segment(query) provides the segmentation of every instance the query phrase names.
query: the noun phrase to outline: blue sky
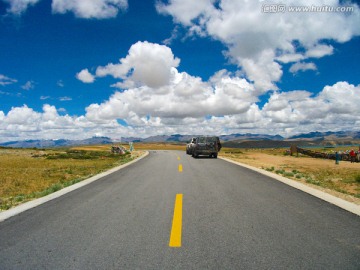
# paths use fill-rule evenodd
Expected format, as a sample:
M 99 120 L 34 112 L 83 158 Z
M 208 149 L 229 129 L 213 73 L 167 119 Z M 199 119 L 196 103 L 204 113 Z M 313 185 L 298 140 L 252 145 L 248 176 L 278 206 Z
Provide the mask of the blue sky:
M 358 65 L 360 61 L 360 18 L 359 5 L 348 3 L 341 5 L 336 0 L 287 1 L 285 6 L 324 6 L 351 8 L 345 12 L 263 12 L 267 1 L 191 0 L 150 1 L 130 0 L 51 0 L 0 0 L 0 141 L 41 138 L 50 139 L 68 138 L 77 139 L 95 136 L 108 136 L 114 138 L 133 136 L 147 137 L 152 135 L 180 133 L 186 134 L 265 133 L 287 136 L 314 131 L 360 130 L 360 73 Z

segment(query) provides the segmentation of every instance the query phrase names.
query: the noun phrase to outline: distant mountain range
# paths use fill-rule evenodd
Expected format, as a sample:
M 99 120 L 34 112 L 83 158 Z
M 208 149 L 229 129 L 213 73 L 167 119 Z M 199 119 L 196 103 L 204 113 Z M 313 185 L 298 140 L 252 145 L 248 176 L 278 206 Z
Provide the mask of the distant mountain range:
M 122 142 L 187 142 L 191 140 L 191 138 L 196 137 L 201 135 L 185 135 L 175 134 L 173 135 L 165 135 L 153 136 L 146 138 L 133 138 L 135 137 L 122 138 Z M 239 134 L 223 135 L 219 136 L 219 137 L 221 141 L 244 140 L 281 140 L 285 139 L 282 136 L 278 135 L 274 135 L 252 134 L 248 133 L 246 134 Z
M 328 131 L 330 132 L 313 132 L 305 134 L 301 134 L 290 137 L 288 140 L 301 139 L 321 140 L 327 140 L 340 139 L 344 140 L 349 139 L 360 139 L 360 131 L 348 131 L 332 132 Z
M 2 143 L 0 143 L 0 146 L 6 147 L 23 148 L 40 148 L 63 147 L 72 146 L 85 145 L 108 144 L 109 144 L 113 143 L 112 139 L 111 139 L 107 137 L 95 137 L 91 138 L 82 140 L 67 140 L 63 139 L 55 140 L 32 140 L 18 141 L 14 141 Z
M 293 145 L 309 147 L 314 146 L 321 146 L 328 147 L 336 145 L 349 145 L 360 144 L 360 131 L 350 131 L 332 132 L 314 132 L 292 136 L 288 138 L 281 138 L 281 136 L 274 136 L 274 138 L 253 140 L 247 139 L 236 139 L 224 142 L 222 146 L 233 148 L 268 148 L 285 147 L 289 147 Z
M 356 141 L 360 141 L 360 131 L 350 131 L 332 132 L 314 132 L 303 134 L 301 134 L 287 138 L 277 135 L 255 134 L 245 133 L 247 134 L 239 134 L 223 135 L 219 136 L 224 146 L 231 147 L 246 147 L 250 148 L 255 147 L 286 147 L 295 143 L 299 145 L 311 145 L 316 144 L 321 145 L 344 144 L 352 144 Z M 61 147 L 84 145 L 111 144 L 116 142 L 111 139 L 112 138 L 105 137 L 94 137 L 89 139 L 79 140 L 67 140 L 63 139 L 55 140 L 37 140 L 15 141 L 0 143 L 0 146 L 4 147 L 25 148 L 38 148 Z M 199 135 L 187 135 L 176 134 L 172 135 L 164 135 L 152 136 L 147 138 L 127 137 L 123 137 L 121 140 L 122 143 L 135 142 L 175 142 L 184 143 L 190 141 L 192 137 L 195 137 Z

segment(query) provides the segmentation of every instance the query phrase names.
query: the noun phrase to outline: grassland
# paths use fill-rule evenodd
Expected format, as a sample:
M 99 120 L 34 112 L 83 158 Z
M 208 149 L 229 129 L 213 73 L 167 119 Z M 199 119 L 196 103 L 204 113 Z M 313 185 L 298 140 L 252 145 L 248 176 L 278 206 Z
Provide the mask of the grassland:
M 25 201 L 44 196 L 111 168 L 125 163 L 130 161 L 141 154 L 138 150 L 131 154 L 121 155 L 109 153 L 110 146 L 102 146 L 91 150 L 71 149 L 45 149 L 41 150 L 35 149 L 0 149 L 0 210 L 6 210 Z
M 288 155 L 285 148 L 281 149 L 232 149 L 228 148 L 221 151 L 219 155 L 227 158 L 252 166 L 263 169 L 303 183 L 322 190 L 349 201 L 360 204 L 360 163 L 353 163 L 342 161 L 337 165 L 334 160 L 312 158 L 303 155 L 293 156 Z M 338 149 L 336 148 L 329 151 L 347 150 L 344 148 Z M 325 149 L 316 149 L 322 151 Z
M 160 142 L 158 143 L 135 143 L 133 144 L 134 148 L 134 150 L 141 150 L 139 151 L 146 150 L 176 150 L 185 151 L 186 144 L 184 143 L 170 143 Z M 82 146 L 71 148 L 75 150 L 98 151 L 106 151 L 110 148 L 109 147 L 108 145 L 97 145 L 93 146 Z M 127 144 L 119 144 L 128 149 L 129 149 L 129 145 Z

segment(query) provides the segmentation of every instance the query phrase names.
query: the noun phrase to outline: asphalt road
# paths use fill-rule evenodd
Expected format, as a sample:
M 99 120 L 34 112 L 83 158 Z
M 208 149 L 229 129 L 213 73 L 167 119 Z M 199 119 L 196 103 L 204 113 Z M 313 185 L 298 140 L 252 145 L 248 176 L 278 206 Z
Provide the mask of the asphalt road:
M 54 200 L 0 223 L 0 269 L 212 269 L 360 269 L 360 217 L 265 176 L 222 160 L 205 158 L 194 159 L 182 152 L 174 151 L 152 151 L 148 157 L 126 168 Z M 169 244 L 173 221 L 176 194 L 182 194 L 181 247 L 170 247 Z

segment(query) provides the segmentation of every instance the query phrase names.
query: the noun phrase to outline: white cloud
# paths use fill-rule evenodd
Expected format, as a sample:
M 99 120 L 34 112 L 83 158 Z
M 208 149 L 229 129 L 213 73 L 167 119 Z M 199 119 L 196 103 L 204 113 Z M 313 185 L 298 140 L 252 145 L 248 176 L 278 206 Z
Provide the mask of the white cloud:
M 121 10 L 126 10 L 128 6 L 127 0 L 76 0 L 78 1 L 70 0 L 52 0 L 52 9 L 54 13 L 58 13 L 63 14 L 69 12 L 73 12 L 76 17 L 89 19 L 90 18 L 103 19 L 116 17 L 120 9 Z
M 333 46 L 329 45 L 324 45 L 318 44 L 311 48 L 310 47 L 306 53 L 306 57 L 320 58 L 324 56 L 331 55 L 332 55 L 334 50 Z
M 100 104 L 91 104 L 86 109 L 86 115 L 79 116 L 59 115 L 64 111 L 48 104 L 44 105 L 42 111 L 38 112 L 26 106 L 12 108 L 7 114 L 0 110 L 0 133 L 1 141 L 5 141 L 42 138 L 47 139 L 81 139 L 91 137 L 95 134 L 117 138 L 130 136 L 143 137 L 162 134 L 223 134 L 248 132 L 253 133 L 280 134 L 284 136 L 314 131 L 358 130 L 358 125 L 360 121 L 360 85 L 355 86 L 346 82 L 339 82 L 331 86 L 327 86 L 316 96 L 307 91 L 273 92 L 267 102 L 262 109 L 256 103 L 256 96 L 252 94 L 254 87 L 245 80 L 237 77 L 232 77 L 226 71 L 222 71 L 207 82 L 203 82 L 199 79 L 183 73 L 176 73 L 176 78 L 166 94 L 162 95 L 147 87 L 134 88 L 123 92 L 116 92 L 106 101 Z M 185 85 L 192 86 L 198 85 L 193 89 L 198 89 L 193 102 L 183 88 Z M 116 121 L 122 119 L 127 122 L 128 126 L 123 126 Z M 180 89 L 176 89 L 175 80 L 179 85 Z
M 98 67 L 96 73 L 97 78 L 109 75 L 122 80 L 112 86 L 126 89 L 121 92 L 117 92 L 107 101 L 101 104 L 93 104 L 88 107 L 86 116 L 93 121 L 100 122 L 110 119 L 119 118 L 123 119 L 131 116 L 130 123 L 133 119 L 135 122 L 148 123 L 144 120 L 147 116 L 163 121 L 167 119 L 196 118 L 211 115 L 225 115 L 245 112 L 258 97 L 261 93 L 255 90 L 254 86 L 246 80 L 232 75 L 225 71 L 221 71 L 214 75 L 209 82 L 204 82 L 201 78 L 192 76 L 185 72 L 179 72 L 176 68 L 179 64 L 180 60 L 174 56 L 170 48 L 166 46 L 145 42 L 138 42 L 131 47 L 126 57 L 121 59 L 119 64 L 110 64 Z
M 331 86 L 326 86 L 317 96 L 313 97 L 310 92 L 304 91 L 296 91 L 280 93 L 274 93 L 264 107 L 262 111 L 264 117 L 270 119 L 272 123 L 279 124 L 283 124 L 296 130 L 297 128 L 297 133 L 318 130 L 355 130 L 359 128 L 356 125 L 360 118 L 360 109 L 357 105 L 360 101 L 360 85 L 356 86 L 350 84 L 346 82 L 339 82 Z
M 20 15 L 25 12 L 28 8 L 30 6 L 34 5 L 40 1 L 41 0 L 2 0 L 5 2 L 9 4 L 10 6 L 7 10 L 7 12 L 16 15 Z
M 185 25 L 192 25 L 192 20 L 203 14 L 206 11 L 210 12 L 213 8 L 212 4 L 216 0 L 199 0 L 195 1 L 191 0 L 171 0 L 169 5 L 163 4 L 162 2 L 158 1 L 156 4 L 157 11 L 160 13 L 172 15 L 176 21 Z
M 124 118 L 134 114 L 139 117 L 131 118 L 138 120 L 149 115 L 153 117 L 171 118 L 204 117 L 209 114 L 222 115 L 243 112 L 250 106 L 252 102 L 257 101 L 258 92 L 256 92 L 254 86 L 244 79 L 232 77 L 223 70 L 213 77 L 210 82 L 203 82 L 201 78 L 192 76 L 184 72 L 179 73 L 176 68 L 181 60 L 174 57 L 170 48 L 156 44 L 145 42 L 138 42 L 130 48 L 128 56 L 120 60 L 120 64 L 110 64 L 104 67 L 99 67 L 96 73 L 98 77 L 109 75 L 124 80 L 112 86 L 122 87 L 127 86 L 132 86 L 123 92 L 117 92 L 106 102 L 102 104 L 93 104 L 87 108 L 87 116 L 94 121 L 100 121 L 113 118 Z
M 333 46 L 323 44 L 324 40 L 332 40 L 338 42 L 345 42 L 360 34 L 360 13 L 358 5 L 354 5 L 354 11 L 350 13 L 318 12 L 296 12 L 262 13 L 262 6 L 265 1 L 230 0 L 210 1 L 189 1 L 171 0 L 166 3 L 162 2 L 157 4 L 157 10 L 162 14 L 171 15 L 175 22 L 182 24 L 188 30 L 190 34 L 207 35 L 220 41 L 228 47 L 227 55 L 231 61 L 239 66 L 250 80 L 254 80 L 256 86 L 260 91 L 264 91 L 277 89 L 276 82 L 280 80 L 282 75 L 281 67 L 275 60 L 285 63 L 301 61 L 312 57 L 319 58 L 333 53 Z M 317 0 L 286 1 L 286 6 L 318 6 L 327 5 L 336 6 L 340 5 L 338 0 L 325 1 Z
M 39 119 L 40 115 L 41 114 L 37 113 L 30 108 L 29 108 L 25 105 L 22 107 L 18 107 L 12 108 L 12 110 L 8 113 L 6 117 L 6 121 L 8 124 L 27 125 L 31 124 L 33 120 L 35 120 Z
M 15 79 L 10 78 L 4 75 L 0 74 L 0 86 L 3 86 L 12 84 L 17 82 L 17 80 Z
M 88 69 L 83 69 L 83 70 L 76 74 L 76 78 L 84 83 L 93 83 L 95 81 L 95 77 L 90 73 Z
M 315 64 L 311 62 L 307 63 L 301 62 L 299 62 L 292 65 L 289 70 L 292 73 L 296 73 L 300 71 L 304 71 L 311 70 L 316 71 L 317 69 L 316 65 Z
M 91 104 L 86 109 L 86 119 L 93 123 L 103 124 L 118 119 L 124 119 L 131 128 L 135 129 L 142 134 L 160 134 L 172 132 L 199 133 L 195 130 L 211 130 L 223 133 L 242 130 L 268 133 L 270 129 L 275 133 L 286 135 L 296 131 L 298 124 L 304 132 L 319 128 L 332 129 L 336 123 L 336 114 L 345 112 L 345 107 L 337 105 L 330 111 L 333 101 L 327 102 L 322 96 L 330 97 L 329 93 L 336 95 L 343 95 L 346 88 L 356 92 L 358 88 L 345 83 L 341 83 L 327 87 L 316 97 L 312 97 L 310 92 L 305 91 L 273 92 L 265 106 L 261 109 L 256 104 L 266 88 L 270 87 L 270 83 L 279 79 L 282 73 L 281 66 L 272 60 L 275 56 L 271 50 L 263 51 L 256 60 L 248 59 L 241 59 L 247 69 L 250 78 L 254 83 L 244 78 L 239 77 L 225 70 L 218 71 L 208 81 L 204 81 L 200 78 L 177 70 L 180 60 L 174 56 L 169 47 L 145 42 L 138 42 L 131 47 L 126 57 L 121 59 L 117 64 L 110 64 L 98 67 L 96 71 L 96 77 L 110 75 L 120 80 L 112 86 L 122 88 L 120 92 L 115 92 L 108 100 L 100 104 Z M 291 71 L 296 72 L 311 69 L 316 71 L 316 66 L 312 63 L 306 63 L 301 62 L 293 65 Z M 342 118 L 354 124 L 359 119 L 342 113 Z M 149 78 L 152 73 L 153 77 Z
M 306 91 L 274 92 L 261 110 L 256 104 L 257 99 L 253 92 L 255 88 L 245 80 L 234 77 L 228 77 L 224 73 L 222 77 L 215 75 L 211 83 L 200 82 L 203 88 L 199 91 L 198 96 L 188 97 L 177 92 L 175 86 L 166 95 L 157 95 L 149 89 L 131 89 L 121 93 L 117 92 L 106 102 L 89 106 L 87 110 L 86 118 L 97 123 L 118 118 L 124 119 L 132 128 L 142 130 L 141 134 L 151 135 L 156 134 L 183 133 L 193 133 L 218 134 L 247 131 L 254 133 L 277 133 L 287 136 L 293 134 L 318 130 L 337 130 L 341 129 L 352 130 L 357 130 L 356 123 L 360 121 L 360 110 L 357 105 L 360 101 L 360 86 L 355 86 L 342 81 L 332 86 L 326 86 L 320 94 L 313 96 L 310 92 Z M 181 73 L 177 81 L 181 86 L 182 80 L 188 80 L 188 86 L 196 81 L 194 77 L 184 78 L 185 74 Z
M 63 81 L 62 80 L 58 80 L 60 81 L 57 81 L 57 86 L 63 88 L 65 85 Z
M 68 12 L 73 12 L 76 17 L 80 18 L 91 19 L 91 18 L 98 19 L 104 19 L 116 17 L 120 10 L 125 11 L 128 7 L 128 0 L 52 0 L 52 9 L 53 13 L 57 13 L 64 14 Z M 36 4 L 41 0 L 2 0 L 10 5 L 10 6 L 7 10 L 8 13 L 21 16 L 29 7 Z
M 80 139 L 99 134 L 110 137 L 129 136 L 147 137 L 152 135 L 180 133 L 185 134 L 223 134 L 241 132 L 280 134 L 285 136 L 317 130 L 321 131 L 332 130 L 356 130 L 360 121 L 360 85 L 355 86 L 345 82 L 339 82 L 331 86 L 327 86 L 316 96 L 305 90 L 297 90 L 285 92 L 277 91 L 271 93 L 266 103 L 262 108 L 257 104 L 261 95 L 282 75 L 281 64 L 271 60 L 276 58 L 272 50 L 263 50 L 256 59 L 248 58 L 238 59 L 247 70 L 248 79 L 238 76 L 239 72 L 232 73 L 226 70 L 217 71 L 207 82 L 199 77 L 178 70 L 180 61 L 167 46 L 146 42 L 138 42 L 129 49 L 128 54 L 117 62 L 97 67 L 95 75 L 91 74 L 87 68 L 75 75 L 78 79 L 88 83 L 105 76 L 111 76 L 119 80 L 114 86 L 122 88 L 121 91 L 117 91 L 106 100 L 98 104 L 91 104 L 85 108 L 87 114 L 79 116 L 69 116 L 64 109 L 58 109 L 46 103 L 40 113 L 26 106 L 13 108 L 6 114 L 0 110 L 0 137 L 3 141 L 19 139 L 51 138 Z M 317 68 L 313 63 L 298 62 L 293 65 L 293 72 Z M 0 81 L 5 83 L 13 80 L 1 74 Z M 126 122 L 128 126 L 119 124 L 118 119 Z M 44 100 L 51 98 L 43 95 L 40 99 Z M 71 100 L 68 96 L 61 100 Z M 327 51 L 324 46 L 321 51 Z
M 70 101 L 73 99 L 71 97 L 65 96 L 64 97 L 60 97 L 59 100 L 62 101 Z
M 178 27 L 175 27 L 172 32 L 170 37 L 164 40 L 163 41 L 162 43 L 167 46 L 170 46 L 171 45 L 173 41 L 177 39 L 179 35 L 179 31 Z
M 288 53 L 290 54 L 284 54 L 276 58 L 276 60 L 286 64 L 286 63 L 297 62 L 304 59 L 305 58 L 304 55 L 297 53 L 293 53 L 295 54 Z
M 123 80 L 123 82 L 116 85 L 117 87 L 128 88 L 146 85 L 146 86 L 154 88 L 159 88 L 165 85 L 169 84 L 172 75 L 171 72 L 171 68 L 179 65 L 180 60 L 174 56 L 170 48 L 166 46 L 147 42 L 140 42 L 140 41 L 130 47 L 128 54 L 125 58 L 120 59 L 120 63 L 116 64 L 111 63 L 103 67 L 101 66 L 96 69 L 96 77 L 103 77 L 109 75 Z
M 14 140 L 37 139 L 58 139 L 62 138 L 69 139 L 82 139 L 91 137 L 95 134 L 103 134 L 106 136 L 110 136 L 114 134 L 124 134 L 124 127 L 120 126 L 115 120 L 110 120 L 100 124 L 91 122 L 83 116 L 77 117 L 72 117 L 68 115 L 59 115 L 58 111 L 64 111 L 60 109 L 58 110 L 53 106 L 45 104 L 42 112 L 37 112 L 26 106 L 13 108 L 6 114 L 0 110 L 0 136 L 2 142 Z M 134 136 L 137 133 L 131 133 L 131 128 L 128 128 L 127 134 Z
M 282 75 L 282 70 L 280 64 L 274 61 L 274 54 L 272 50 L 263 50 L 259 56 L 254 59 L 252 58 L 242 58 L 238 60 L 250 80 L 254 81 L 256 87 L 260 93 L 263 93 L 270 89 L 277 90 L 278 88 L 274 83 L 280 79 Z
M 31 81 L 27 81 L 24 85 L 21 86 L 21 88 L 28 91 L 34 88 L 35 86 L 35 82 Z

